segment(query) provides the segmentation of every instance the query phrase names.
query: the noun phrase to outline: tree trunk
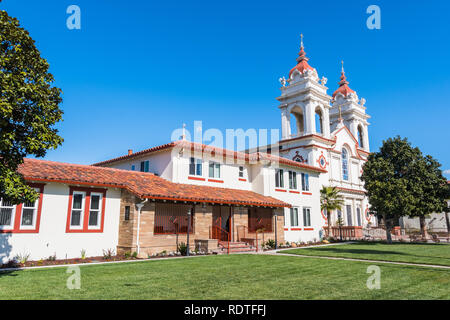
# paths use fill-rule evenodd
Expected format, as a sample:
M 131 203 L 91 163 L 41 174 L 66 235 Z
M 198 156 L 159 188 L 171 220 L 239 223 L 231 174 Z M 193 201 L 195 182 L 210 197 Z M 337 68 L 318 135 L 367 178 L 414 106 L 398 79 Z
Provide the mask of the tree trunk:
M 386 236 L 386 240 L 388 244 L 392 244 L 391 228 L 390 221 L 386 218 L 386 214 L 383 214 L 383 219 L 385 224 Z
M 422 239 L 426 239 L 427 238 L 427 234 L 425 224 L 425 216 L 419 216 L 420 225 L 420 229 L 422 237 Z
M 447 241 L 449 241 L 450 237 L 450 226 L 449 213 L 445 212 L 444 211 L 446 221 L 447 229 Z
M 327 217 L 327 225 L 328 233 L 328 237 L 331 238 L 331 213 L 327 210 L 326 209 Z

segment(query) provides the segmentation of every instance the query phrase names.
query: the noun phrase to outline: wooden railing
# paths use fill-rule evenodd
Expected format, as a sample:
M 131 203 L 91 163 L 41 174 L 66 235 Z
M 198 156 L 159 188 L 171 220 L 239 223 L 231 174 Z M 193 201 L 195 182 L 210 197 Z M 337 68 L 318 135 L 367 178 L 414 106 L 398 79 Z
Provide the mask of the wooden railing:
M 331 237 L 336 238 L 355 239 L 361 239 L 363 236 L 362 227 L 358 226 L 342 226 L 340 227 L 336 226 L 332 226 L 331 228 L 330 226 L 331 233 Z M 324 227 L 325 235 L 326 237 L 330 236 L 328 234 L 328 227 Z
M 236 226 L 237 233 L 237 237 L 236 238 L 238 242 L 245 242 L 255 247 L 257 252 L 259 251 L 258 244 L 259 240 L 263 240 L 262 239 L 258 239 L 258 235 L 262 233 L 262 232 L 255 231 L 257 232 L 249 232 L 249 230 L 248 226 L 242 225 L 238 225 L 240 226 Z
M 227 244 L 227 252 L 229 255 L 230 247 L 231 234 L 227 231 L 218 226 L 214 225 L 212 226 L 210 226 L 210 233 L 209 238 L 212 239 L 216 239 L 220 241 L 228 243 Z

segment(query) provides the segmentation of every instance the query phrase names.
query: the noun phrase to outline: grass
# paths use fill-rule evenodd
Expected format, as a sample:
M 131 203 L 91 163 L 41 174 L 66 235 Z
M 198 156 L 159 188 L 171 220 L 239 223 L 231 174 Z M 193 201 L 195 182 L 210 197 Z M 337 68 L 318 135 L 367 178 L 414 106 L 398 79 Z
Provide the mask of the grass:
M 60 268 L 18 271 L 7 273 L 0 273 L 0 299 L 237 299 L 241 300 L 248 299 L 450 299 L 450 271 L 427 268 L 392 265 L 381 265 L 381 290 L 370 290 L 365 286 L 369 275 L 366 268 L 373 263 L 346 261 L 340 261 L 286 256 L 240 255 L 202 257 L 187 259 L 170 259 L 162 261 L 135 262 L 104 265 L 81 266 L 81 290 L 67 290 L 66 281 L 72 275 L 66 273 L 66 268 Z
M 339 257 L 372 260 L 390 261 L 413 263 L 443 265 L 450 266 L 450 245 L 446 244 L 416 244 L 412 243 L 400 244 L 390 244 L 375 242 L 362 242 L 353 244 L 328 246 L 309 248 L 302 248 L 282 251 L 284 253 L 314 256 Z

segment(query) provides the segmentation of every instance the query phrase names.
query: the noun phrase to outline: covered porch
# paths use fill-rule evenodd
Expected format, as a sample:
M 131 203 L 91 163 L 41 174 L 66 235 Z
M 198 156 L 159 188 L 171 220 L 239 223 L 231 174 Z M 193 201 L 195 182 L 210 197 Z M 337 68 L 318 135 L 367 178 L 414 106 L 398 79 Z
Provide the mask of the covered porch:
M 184 201 L 174 201 L 154 199 L 148 199 L 139 211 L 137 204 L 143 200 L 126 193 L 122 200 L 121 213 L 121 219 L 119 229 L 119 242 L 117 252 L 137 252 L 139 256 L 143 257 L 162 252 L 176 252 L 181 243 L 188 244 L 190 251 L 214 252 L 223 253 L 238 251 L 244 251 L 250 247 L 254 250 L 267 240 L 271 239 L 278 243 L 284 242 L 284 233 L 283 228 L 284 222 L 283 207 L 288 205 L 283 203 L 274 205 L 246 205 L 216 202 Z

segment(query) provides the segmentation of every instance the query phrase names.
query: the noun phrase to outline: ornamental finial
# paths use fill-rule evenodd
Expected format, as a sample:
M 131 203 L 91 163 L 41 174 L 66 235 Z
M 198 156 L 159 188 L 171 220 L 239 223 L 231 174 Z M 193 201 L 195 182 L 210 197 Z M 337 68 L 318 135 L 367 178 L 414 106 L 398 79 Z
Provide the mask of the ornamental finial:
M 342 67 L 342 71 L 340 72 L 344 73 L 344 60 L 341 61 Z
M 301 48 L 305 47 L 303 45 L 303 34 L 300 35 L 301 39 Z

